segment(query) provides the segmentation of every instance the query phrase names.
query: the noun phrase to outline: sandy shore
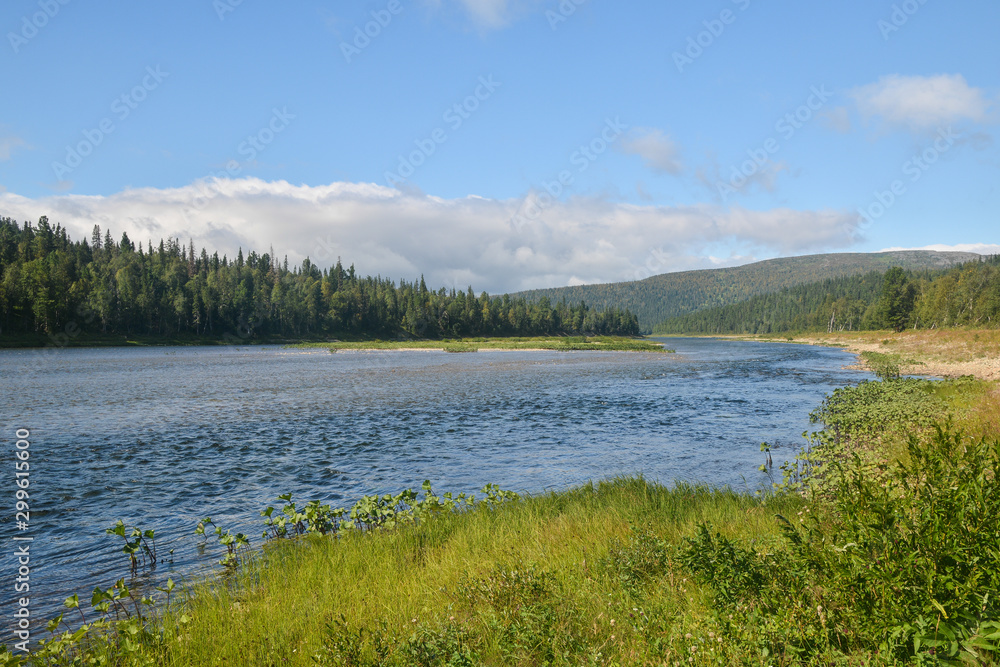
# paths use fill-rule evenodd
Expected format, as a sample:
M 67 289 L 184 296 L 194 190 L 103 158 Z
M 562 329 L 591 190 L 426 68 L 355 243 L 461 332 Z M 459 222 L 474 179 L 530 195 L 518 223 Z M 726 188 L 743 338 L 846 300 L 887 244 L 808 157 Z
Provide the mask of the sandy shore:
M 1000 381 L 1000 357 L 987 342 L 979 346 L 976 341 L 970 342 L 966 336 L 950 336 L 945 332 L 938 338 L 923 332 L 912 333 L 908 332 L 901 334 L 880 334 L 888 337 L 875 341 L 868 337 L 827 335 L 796 337 L 795 342 L 823 345 L 842 345 L 849 351 L 858 355 L 862 352 L 875 352 L 901 355 L 905 359 L 911 359 L 921 363 L 904 365 L 904 372 L 919 375 L 930 375 L 940 377 L 955 377 L 971 375 L 983 380 Z M 859 356 L 858 367 L 865 367 L 864 361 Z M 989 332 L 991 338 L 995 332 Z

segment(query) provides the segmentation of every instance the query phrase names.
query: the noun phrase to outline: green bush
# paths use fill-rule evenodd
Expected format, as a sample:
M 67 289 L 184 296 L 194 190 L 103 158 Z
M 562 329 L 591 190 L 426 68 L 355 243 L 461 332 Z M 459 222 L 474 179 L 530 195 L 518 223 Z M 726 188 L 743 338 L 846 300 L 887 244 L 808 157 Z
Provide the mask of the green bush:
M 990 664 L 1000 657 L 1000 498 L 1000 441 L 972 441 L 947 426 L 938 426 L 931 437 L 909 437 L 907 459 L 876 477 L 857 455 L 849 463 L 833 462 L 833 506 L 815 500 L 791 520 L 779 515 L 785 538 L 784 547 L 773 554 L 761 553 L 727 539 L 703 524 L 680 550 L 680 561 L 689 572 L 715 591 L 715 612 L 731 640 L 744 654 L 779 655 L 796 661 L 825 660 L 876 651 L 885 664 Z M 743 623 L 730 622 L 735 613 Z

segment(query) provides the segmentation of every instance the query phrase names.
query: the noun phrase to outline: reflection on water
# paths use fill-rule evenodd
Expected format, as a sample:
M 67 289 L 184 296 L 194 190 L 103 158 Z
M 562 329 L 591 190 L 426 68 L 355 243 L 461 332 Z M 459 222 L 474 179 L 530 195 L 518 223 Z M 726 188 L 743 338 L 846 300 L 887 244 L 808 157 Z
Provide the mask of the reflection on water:
M 157 530 L 161 553 L 175 548 L 174 562 L 157 568 L 157 579 L 207 568 L 222 556 L 216 544 L 200 552 L 193 531 L 198 519 L 210 514 L 220 525 L 242 529 L 260 544 L 260 510 L 282 493 L 292 491 L 298 499 L 348 504 L 362 494 L 395 492 L 431 479 L 439 491 L 472 492 L 491 482 L 518 491 L 557 489 L 619 474 L 640 474 L 666 483 L 679 479 L 754 489 L 761 483 L 759 442 L 779 440 L 791 456 L 809 425 L 807 415 L 832 388 L 863 379 L 863 374 L 841 368 L 853 359 L 844 351 L 795 345 L 675 339 L 667 343 L 678 355 L 631 353 L 480 352 L 475 354 L 301 351 L 278 348 L 172 348 L 65 350 L 43 356 L 34 351 L 0 351 L 5 451 L 12 452 L 15 428 L 31 429 L 32 589 L 34 611 L 54 610 L 68 594 L 87 592 L 127 574 L 127 559 L 103 530 L 120 520 Z M 0 535 L 11 545 L 13 515 L 0 516 Z M 0 603 L 11 612 L 12 589 L 5 589 Z

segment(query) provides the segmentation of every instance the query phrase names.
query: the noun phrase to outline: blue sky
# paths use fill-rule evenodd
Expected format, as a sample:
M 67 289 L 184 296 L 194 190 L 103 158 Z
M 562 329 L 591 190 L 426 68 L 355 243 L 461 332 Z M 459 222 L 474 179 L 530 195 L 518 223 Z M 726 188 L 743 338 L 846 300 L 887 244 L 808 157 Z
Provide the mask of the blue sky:
M 998 242 L 1000 155 L 993 135 L 1000 120 L 1000 6 L 994 0 L 851 0 L 835 3 L 718 0 L 702 3 L 576 0 L 381 0 L 348 3 L 181 0 L 170 3 L 85 3 L 80 0 L 9 0 L 0 9 L 0 77 L 5 103 L 0 111 L 0 213 L 23 221 L 45 215 L 83 236 L 96 224 L 141 239 L 175 236 L 228 253 L 251 247 L 329 265 L 339 255 L 365 273 L 410 279 L 422 273 L 434 284 L 493 291 L 633 279 L 667 271 L 729 265 L 781 255 L 934 246 L 981 249 Z

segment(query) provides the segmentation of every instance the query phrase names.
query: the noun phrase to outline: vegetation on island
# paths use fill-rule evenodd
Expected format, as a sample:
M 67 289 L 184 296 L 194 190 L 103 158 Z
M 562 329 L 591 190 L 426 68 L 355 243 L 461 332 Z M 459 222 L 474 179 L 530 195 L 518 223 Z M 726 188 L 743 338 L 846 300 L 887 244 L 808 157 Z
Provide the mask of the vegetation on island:
M 30 659 L 6 653 L 6 664 L 153 665 L 254 664 L 385 666 L 506 665 L 880 665 L 995 664 L 1000 654 L 1000 483 L 1000 387 L 970 378 L 941 381 L 899 378 L 890 358 L 882 367 L 883 379 L 837 390 L 811 415 L 817 426 L 799 453 L 762 444 L 761 489 L 756 495 L 681 483 L 671 488 L 639 478 L 621 478 L 539 496 L 516 496 L 488 486 L 486 501 L 413 492 L 364 498 L 351 509 L 333 509 L 317 500 L 298 504 L 288 493 L 262 512 L 265 543 L 204 521 L 198 527 L 222 557 L 225 576 L 184 588 L 169 582 L 158 605 L 144 604 L 122 579 L 112 588 L 94 591 L 86 631 L 53 625 L 50 643 Z M 108 532 L 125 538 L 130 560 L 152 545 L 153 533 L 118 525 Z M 68 618 L 85 605 L 76 595 L 67 601 Z
M 397 282 L 381 277 L 362 277 L 339 261 L 331 269 L 322 269 L 307 259 L 295 268 L 270 253 L 240 252 L 232 259 L 170 239 L 154 248 L 151 241 L 136 244 L 124 233 L 119 241 L 95 225 L 91 240 L 71 241 L 65 229 L 42 218 L 35 224 L 0 218 L 0 345 L 65 345 L 89 342 L 225 342 L 239 344 L 286 339 L 314 340 L 333 337 L 427 338 L 489 336 L 588 335 L 636 336 L 640 331 L 634 315 L 617 307 L 595 310 L 582 303 L 529 302 L 520 297 L 477 295 L 469 290 L 428 289 L 423 279 Z
M 993 256 L 941 271 L 913 271 L 894 266 L 885 272 L 814 282 L 755 297 L 738 303 L 707 309 L 666 320 L 653 328 L 656 334 L 765 334 L 818 331 L 834 332 L 876 330 L 933 329 L 956 327 L 992 328 L 1000 322 L 1000 257 Z
M 884 274 L 889 268 L 896 266 L 921 274 L 927 271 L 940 271 L 964 262 L 981 259 L 979 255 L 970 253 L 919 251 L 896 251 L 881 253 L 837 253 L 773 259 L 735 267 L 667 273 L 629 282 L 552 288 L 517 293 L 532 302 L 547 299 L 552 303 L 564 300 L 574 304 L 582 300 L 593 307 L 627 309 L 636 315 L 642 332 L 648 333 L 665 320 L 691 313 L 742 302 L 759 295 L 775 293 L 798 285 L 872 273 Z M 654 252 L 650 257 L 649 270 L 641 267 L 638 278 L 665 270 L 664 261 Z
M 305 343 L 291 346 L 297 348 L 326 348 L 333 352 L 340 350 L 440 350 L 447 352 L 477 352 L 481 350 L 534 350 L 557 351 L 627 351 L 650 352 L 674 352 L 665 348 L 662 344 L 653 341 L 628 337 L 602 336 L 567 336 L 563 337 L 517 337 L 487 338 L 481 337 L 457 339 L 389 341 L 378 340 L 358 341 L 344 341 L 317 343 Z

